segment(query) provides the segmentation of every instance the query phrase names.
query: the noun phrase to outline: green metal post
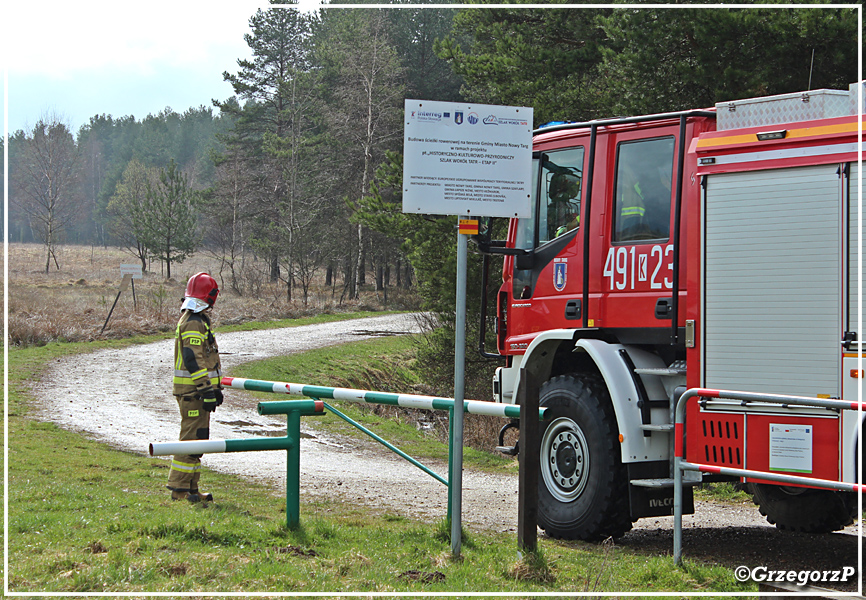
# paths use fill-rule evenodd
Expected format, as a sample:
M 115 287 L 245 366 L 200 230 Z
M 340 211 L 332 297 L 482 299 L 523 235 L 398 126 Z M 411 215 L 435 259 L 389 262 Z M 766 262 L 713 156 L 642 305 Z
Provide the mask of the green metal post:
M 300 411 L 294 410 L 287 413 L 287 436 L 297 441 L 287 449 L 286 516 L 287 522 L 287 527 L 291 529 L 295 528 L 299 525 L 300 499 L 300 415 Z

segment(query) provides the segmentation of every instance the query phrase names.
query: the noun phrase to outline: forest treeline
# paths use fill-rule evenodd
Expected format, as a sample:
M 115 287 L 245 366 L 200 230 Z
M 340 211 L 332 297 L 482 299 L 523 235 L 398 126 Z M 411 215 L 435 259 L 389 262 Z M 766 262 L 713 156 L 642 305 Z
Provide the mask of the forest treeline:
M 63 242 L 125 247 L 147 269 L 165 273 L 195 250 L 211 253 L 222 265 L 218 276 L 225 289 L 247 295 L 243 274 L 254 255 L 270 279 L 283 285 L 288 300 L 305 301 L 316 277 L 343 286 L 343 297 L 356 298 L 362 286 L 416 286 L 426 308 L 447 315 L 454 305 L 454 218 L 402 214 L 400 208 L 403 103 L 405 98 L 533 106 L 537 125 L 550 120 L 577 120 L 710 106 L 722 100 L 822 88 L 844 89 L 857 78 L 857 10 L 808 4 L 802 7 L 702 8 L 697 5 L 657 8 L 494 8 L 331 9 L 304 14 L 279 1 L 274 7 L 252 14 L 246 39 L 253 56 L 234 65 L 216 65 L 235 92 L 229 99 L 202 99 L 203 104 L 180 113 L 170 108 L 144 118 L 98 114 L 76 132 L 54 115 L 44 115 L 31 130 L 13 132 L 9 139 L 9 241 L 43 243 L 46 269 L 59 268 L 54 249 Z

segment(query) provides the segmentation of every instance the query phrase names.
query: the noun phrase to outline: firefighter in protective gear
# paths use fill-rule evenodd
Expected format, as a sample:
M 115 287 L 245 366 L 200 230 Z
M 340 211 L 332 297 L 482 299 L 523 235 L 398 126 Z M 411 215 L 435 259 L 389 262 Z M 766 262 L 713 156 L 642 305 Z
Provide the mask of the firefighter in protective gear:
M 208 273 L 200 272 L 189 279 L 181 308 L 181 316 L 177 325 L 175 342 L 173 390 L 181 415 L 180 441 L 208 439 L 210 415 L 222 402 L 220 361 L 217 344 L 212 331 L 209 313 L 220 291 L 216 282 Z M 171 497 L 175 500 L 185 499 L 193 503 L 213 501 L 212 495 L 200 493 L 198 485 L 201 466 L 201 455 L 175 455 L 172 460 L 167 487 L 172 491 Z
M 552 239 L 578 227 L 580 222 L 580 178 L 575 169 L 567 167 L 561 167 L 559 172 L 553 174 L 549 184 L 548 227 L 554 231 Z

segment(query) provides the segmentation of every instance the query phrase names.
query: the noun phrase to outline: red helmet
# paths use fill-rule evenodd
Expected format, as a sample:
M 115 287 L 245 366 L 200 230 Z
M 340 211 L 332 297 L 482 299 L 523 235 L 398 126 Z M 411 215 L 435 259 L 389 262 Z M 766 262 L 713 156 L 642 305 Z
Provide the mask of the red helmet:
M 185 297 L 190 298 L 197 298 L 207 303 L 209 307 L 213 306 L 219 293 L 218 285 L 215 279 L 205 272 L 201 272 L 192 276 L 188 282 L 185 293 Z

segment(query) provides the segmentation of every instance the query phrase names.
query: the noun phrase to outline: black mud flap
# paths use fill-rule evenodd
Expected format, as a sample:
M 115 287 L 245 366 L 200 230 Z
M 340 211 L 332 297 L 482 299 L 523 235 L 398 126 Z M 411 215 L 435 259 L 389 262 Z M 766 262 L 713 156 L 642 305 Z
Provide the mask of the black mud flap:
M 651 461 L 645 462 L 628 464 L 630 516 L 634 520 L 645 517 L 668 516 L 674 515 L 674 489 L 668 461 Z M 694 514 L 693 487 L 687 484 L 683 490 L 683 514 Z

